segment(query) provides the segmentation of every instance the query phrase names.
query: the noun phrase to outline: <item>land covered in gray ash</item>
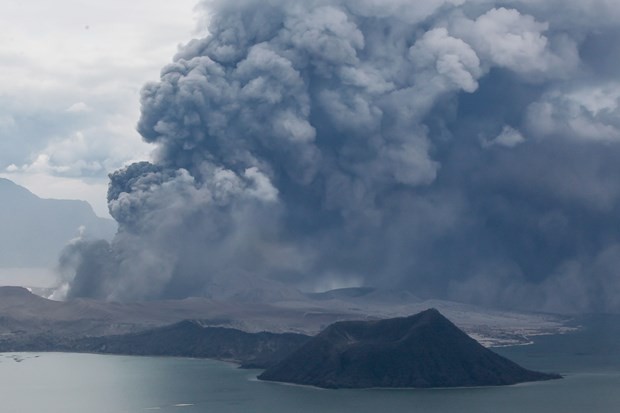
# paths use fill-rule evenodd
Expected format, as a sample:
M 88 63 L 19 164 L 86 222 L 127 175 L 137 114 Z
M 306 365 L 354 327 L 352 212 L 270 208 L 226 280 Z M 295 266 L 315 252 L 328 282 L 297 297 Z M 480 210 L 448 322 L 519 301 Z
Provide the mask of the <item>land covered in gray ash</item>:
M 222 301 L 205 298 L 128 303 L 117 303 L 82 299 L 63 302 L 46 299 L 19 287 L 0 287 L 0 351 L 56 351 L 138 355 L 210 358 L 235 362 L 246 368 L 270 368 L 262 378 L 328 387 L 414 387 L 507 384 L 551 377 L 525 371 L 489 352 L 469 358 L 465 362 L 430 353 L 421 352 L 407 340 L 437 349 L 438 345 L 417 334 L 424 329 L 436 329 L 438 335 L 431 336 L 443 343 L 445 330 L 459 339 L 446 354 L 460 354 L 455 348 L 467 349 L 475 345 L 478 352 L 487 350 L 434 310 L 420 313 L 424 321 L 430 317 L 430 322 L 402 327 L 402 321 L 388 321 L 397 324 L 392 333 L 412 331 L 401 350 L 409 349 L 417 351 L 410 354 L 394 352 L 396 342 L 401 342 L 403 337 L 385 335 L 383 330 L 375 331 L 380 319 L 416 320 L 420 317 L 396 318 L 417 313 L 431 306 L 437 307 L 472 337 L 482 337 L 485 344 L 526 344 L 534 334 L 555 334 L 570 330 L 564 324 L 566 320 L 554 316 L 490 311 L 455 303 L 420 300 L 408 293 L 393 293 L 361 288 L 336 290 L 319 294 L 309 294 L 269 303 L 252 298 Z M 437 363 L 435 356 L 449 364 L 435 377 L 413 378 L 404 379 L 400 373 L 382 375 L 382 381 L 359 375 L 359 382 L 335 381 L 325 371 L 312 380 L 306 371 L 305 379 L 281 376 L 282 371 L 294 371 L 302 375 L 305 370 L 295 367 L 295 356 L 306 361 L 323 357 L 345 359 L 362 369 L 364 358 L 374 359 L 384 350 L 403 356 L 397 360 L 386 360 L 385 369 L 398 365 L 409 359 Z M 346 349 L 346 357 L 339 353 L 343 343 L 336 342 L 327 355 L 314 352 L 315 342 L 335 335 L 362 343 L 360 348 Z M 466 377 L 462 371 L 456 373 L 449 367 L 458 364 L 484 367 L 473 369 L 483 376 Z M 367 338 L 379 333 L 375 348 L 369 347 L 352 332 L 347 332 L 350 326 Z M 424 364 L 413 366 L 414 370 L 422 372 L 429 370 Z M 448 377 L 456 377 L 455 381 L 443 380 Z

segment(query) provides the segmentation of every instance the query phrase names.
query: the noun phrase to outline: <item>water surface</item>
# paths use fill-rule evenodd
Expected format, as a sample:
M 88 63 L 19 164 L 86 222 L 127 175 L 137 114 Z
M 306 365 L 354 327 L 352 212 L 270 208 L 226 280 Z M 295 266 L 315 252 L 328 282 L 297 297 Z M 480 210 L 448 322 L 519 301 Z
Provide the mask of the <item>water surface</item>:
M 49 413 L 174 412 L 263 412 L 267 413 L 366 412 L 473 412 L 479 413 L 522 412 L 617 412 L 620 405 L 620 371 L 593 369 L 589 371 L 571 372 L 562 380 L 503 387 L 483 388 L 417 390 L 327 390 L 262 382 L 255 380 L 258 370 L 241 370 L 230 364 L 207 360 L 50 353 L 12 353 L 0 355 L 0 410 L 4 413 Z
M 620 316 L 591 316 L 575 322 L 583 327 L 571 335 L 538 337 L 533 345 L 498 349 L 496 351 L 531 369 L 562 373 L 565 379 L 504 387 L 418 390 L 328 390 L 256 381 L 259 370 L 241 370 L 230 364 L 208 360 L 53 353 L 22 353 L 0 354 L 0 413 L 108 413 L 139 412 L 298 413 L 392 413 L 396 412 L 523 413 L 584 413 L 617 413 L 620 407 Z

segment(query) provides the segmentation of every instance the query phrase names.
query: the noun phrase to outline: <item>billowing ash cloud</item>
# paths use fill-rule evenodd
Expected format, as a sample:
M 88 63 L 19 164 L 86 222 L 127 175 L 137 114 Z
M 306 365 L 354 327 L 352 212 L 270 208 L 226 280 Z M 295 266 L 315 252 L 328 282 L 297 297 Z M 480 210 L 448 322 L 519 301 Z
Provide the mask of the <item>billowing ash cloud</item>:
M 108 208 L 121 227 L 113 243 L 79 241 L 66 251 L 63 262 L 76 271 L 67 295 L 113 299 L 150 299 L 202 295 L 218 297 L 280 291 L 280 284 L 307 290 L 354 285 L 406 288 L 419 295 L 535 309 L 569 311 L 620 310 L 620 71 L 620 2 L 607 0 L 437 0 L 418 2 L 404 0 L 208 1 L 209 36 L 189 42 L 162 72 L 160 82 L 146 85 L 142 92 L 142 114 L 138 128 L 145 140 L 156 145 L 155 162 L 134 164 L 111 175 Z

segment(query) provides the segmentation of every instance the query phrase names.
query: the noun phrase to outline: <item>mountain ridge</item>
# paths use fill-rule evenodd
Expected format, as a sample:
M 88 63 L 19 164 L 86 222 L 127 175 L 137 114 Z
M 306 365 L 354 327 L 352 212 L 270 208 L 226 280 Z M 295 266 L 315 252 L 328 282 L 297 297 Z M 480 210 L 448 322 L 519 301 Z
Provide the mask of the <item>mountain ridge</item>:
M 462 387 L 477 386 L 509 385 L 521 382 L 556 379 L 558 375 L 535 372 L 523 368 L 509 360 L 485 348 L 457 327 L 435 309 L 430 309 L 412 316 L 370 321 L 345 321 L 332 324 L 285 359 L 257 377 L 262 380 L 308 385 L 327 388 L 370 388 L 374 387 L 397 388 Z
M 117 228 L 116 223 L 110 219 L 98 217 L 90 205 L 86 201 L 49 199 L 40 198 L 27 189 L 5 178 L 0 178 L 0 226 L 4 230 L 0 232 L 0 267 L 52 267 L 56 265 L 60 252 L 69 241 L 81 234 L 87 237 L 109 239 L 113 236 Z

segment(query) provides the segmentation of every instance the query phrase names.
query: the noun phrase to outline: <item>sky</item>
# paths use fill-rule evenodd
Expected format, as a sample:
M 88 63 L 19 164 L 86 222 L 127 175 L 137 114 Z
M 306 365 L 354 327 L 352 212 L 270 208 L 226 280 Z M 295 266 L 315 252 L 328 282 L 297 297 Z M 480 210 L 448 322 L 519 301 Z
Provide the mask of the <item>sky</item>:
M 112 0 L 104 2 L 91 0 L 5 0 L 0 7 L 0 67 L 0 175 L 24 186 L 41 197 L 88 200 L 98 215 L 109 217 L 106 200 L 107 174 L 132 161 L 149 159 L 151 147 L 142 142 L 135 129 L 139 116 L 139 91 L 145 82 L 157 79 L 161 68 L 171 60 L 179 44 L 186 42 L 196 34 L 195 0 L 138 0 L 130 2 Z
M 120 230 L 112 241 L 83 239 L 72 242 L 59 259 L 67 298 L 122 300 L 203 297 L 270 300 L 296 292 L 365 286 L 484 305 L 552 312 L 620 311 L 620 41 L 620 2 L 610 0 L 204 0 L 194 14 L 191 3 L 142 1 L 130 4 L 38 3 L 11 3 L 3 21 L 1 90 L 0 149 L 3 174 L 41 195 L 86 198 L 102 215 L 106 205 L 102 198 L 110 175 L 107 205 Z

